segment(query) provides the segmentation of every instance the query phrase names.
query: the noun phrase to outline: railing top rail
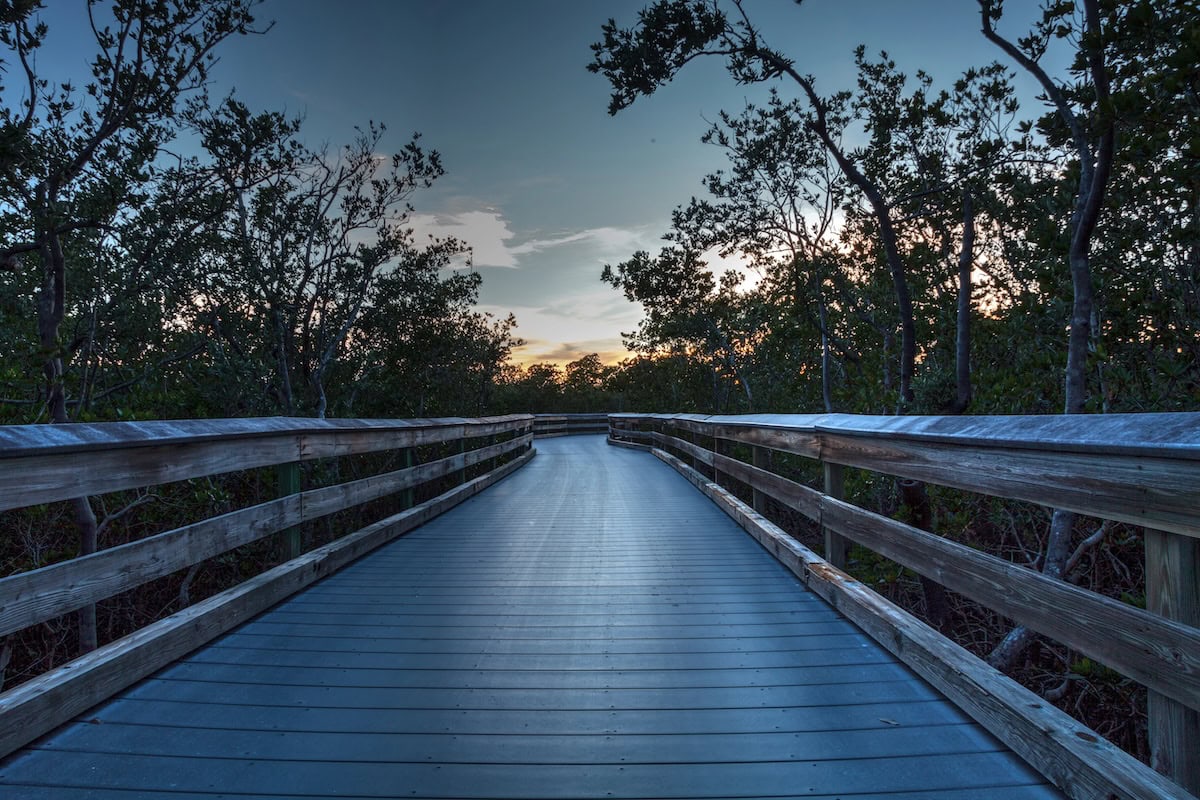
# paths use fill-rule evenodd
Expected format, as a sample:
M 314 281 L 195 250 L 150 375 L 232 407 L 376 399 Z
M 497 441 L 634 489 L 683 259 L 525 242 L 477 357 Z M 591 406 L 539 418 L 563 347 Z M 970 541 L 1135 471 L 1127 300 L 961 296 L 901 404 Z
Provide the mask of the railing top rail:
M 219 440 L 240 440 L 276 436 L 374 432 L 382 433 L 406 430 L 500 424 L 534 419 L 529 413 L 477 418 L 454 417 L 394 420 L 388 419 L 327 419 L 280 417 L 174 420 L 170 421 L 76 423 L 61 425 L 20 425 L 0 426 L 0 459 L 53 453 L 57 454 L 151 446 L 174 446 Z
M 843 414 L 818 414 L 800 415 L 778 414 L 717 415 L 615 413 L 610 418 L 684 420 L 724 426 L 864 437 L 916 440 L 977 447 L 1085 452 L 1200 460 L 1200 412 L 1069 415 L 919 416 L 882 416 Z

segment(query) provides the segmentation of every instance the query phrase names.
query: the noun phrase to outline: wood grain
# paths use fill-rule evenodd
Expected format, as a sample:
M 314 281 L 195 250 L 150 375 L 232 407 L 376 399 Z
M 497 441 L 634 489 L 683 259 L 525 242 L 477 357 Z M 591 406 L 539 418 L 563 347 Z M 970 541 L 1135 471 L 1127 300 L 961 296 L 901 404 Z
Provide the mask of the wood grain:
M 671 465 L 700 488 L 806 584 L 925 679 L 934 684 L 960 707 L 1073 799 L 1082 800 L 1108 800 L 1113 797 L 1134 800 L 1194 800 L 1190 794 L 986 664 L 793 540 L 747 505 L 666 452 L 655 449 L 654 454 Z
M 0 510 L 290 462 L 400 448 L 498 433 L 529 430 L 533 421 L 531 415 L 514 415 L 473 420 L 449 419 L 382 422 L 355 420 L 192 420 L 167 423 L 111 423 L 55 425 L 0 426 Z
M 1035 417 L 870 417 L 851 415 L 748 415 L 733 417 L 703 417 L 695 415 L 612 415 L 615 420 L 664 424 L 693 433 L 738 441 L 835 463 L 990 495 L 1027 501 L 1191 536 L 1200 536 L 1200 413 L 1071 415 Z
M 995 611 L 1067 645 L 1136 680 L 1155 691 L 1195 709 L 1200 707 L 1200 630 L 1074 586 L 844 502 L 675 437 L 659 435 L 656 440 L 752 485 L 817 522 L 826 530 L 864 546 Z
M 93 554 L 0 579 L 0 636 L 48 620 L 296 525 L 404 490 L 452 473 L 470 465 L 526 447 L 533 438 L 528 433 L 508 441 L 412 467 L 328 487 L 311 490 L 253 506 Z
M 529 461 L 535 453 L 532 449 L 494 471 L 421 504 L 308 553 L 41 676 L 0 695 L 0 756 L 10 753 L 308 585 L 483 490 Z
M 997 612 L 1073 648 L 1163 694 L 1195 708 L 1200 708 L 1200 630 L 1044 575 L 971 548 L 832 498 L 821 498 L 819 522 L 846 537 Z
M 1200 541 L 1146 528 L 1145 533 L 1147 610 L 1169 619 L 1195 627 L 1200 626 Z M 1148 734 L 1152 766 L 1195 794 L 1200 794 L 1200 709 L 1190 708 L 1153 689 L 1148 695 Z

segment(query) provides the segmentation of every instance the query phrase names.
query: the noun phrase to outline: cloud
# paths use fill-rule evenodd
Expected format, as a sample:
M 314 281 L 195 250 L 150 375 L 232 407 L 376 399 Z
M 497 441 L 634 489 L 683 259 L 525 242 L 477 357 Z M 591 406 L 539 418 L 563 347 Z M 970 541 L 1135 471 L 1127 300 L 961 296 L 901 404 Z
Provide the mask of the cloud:
M 508 227 L 508 221 L 495 209 L 482 209 L 451 214 L 413 215 L 409 222 L 419 238 L 427 234 L 438 238 L 453 237 L 463 241 L 472 247 L 474 265 L 508 268 L 518 267 L 516 256 L 510 252 L 508 242 L 516 236 Z
M 553 363 L 562 366 L 595 352 L 604 364 L 615 364 L 630 356 L 618 339 L 598 339 L 575 342 L 553 342 L 538 340 L 528 341 L 524 346 L 515 349 L 512 358 L 513 362 L 525 366 L 535 363 Z
M 563 364 L 593 352 L 598 353 L 606 363 L 615 363 L 628 355 L 623 346 L 620 332 L 635 330 L 642 313 L 639 307 L 626 301 L 612 302 L 602 294 L 602 290 L 559 299 L 549 306 L 520 306 L 504 308 L 484 304 L 479 309 L 495 314 L 513 312 L 519 325 L 514 333 L 526 343 L 514 352 L 513 361 L 523 364 L 550 361 Z
M 499 209 L 485 207 L 480 209 L 440 214 L 419 214 L 411 217 L 410 224 L 418 236 L 455 237 L 471 246 L 473 253 L 473 266 L 480 267 L 516 268 L 522 266 L 522 257 L 538 254 L 557 248 L 571 246 L 586 246 L 593 261 L 627 258 L 634 250 L 646 248 L 648 240 L 657 239 L 645 229 L 626 229 L 615 227 L 601 227 L 541 236 L 531 233 L 523 240 L 510 226 L 510 222 Z

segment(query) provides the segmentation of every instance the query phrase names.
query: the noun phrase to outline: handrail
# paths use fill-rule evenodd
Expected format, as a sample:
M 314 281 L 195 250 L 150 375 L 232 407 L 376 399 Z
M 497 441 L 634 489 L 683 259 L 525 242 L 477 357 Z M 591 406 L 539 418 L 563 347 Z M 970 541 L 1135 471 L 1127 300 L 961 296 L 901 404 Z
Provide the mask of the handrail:
M 847 540 L 868 548 L 999 613 L 1063 643 L 1148 686 L 1152 699 L 1151 740 L 1162 765 L 1194 791 L 1189 770 L 1200 743 L 1170 718 L 1196 719 L 1200 704 L 1200 621 L 1194 617 L 1195 567 L 1200 558 L 1200 413 L 1022 417 L 863 417 L 843 414 L 713 416 L 654 414 L 610 414 L 610 442 L 650 448 L 684 472 L 692 469 L 669 453 L 677 453 L 717 475 L 728 476 L 815 521 L 826 533 L 826 559 L 819 568 L 796 559 L 798 573 L 836 602 L 853 579 L 839 571 Z M 809 457 L 826 465 L 827 486 L 840 486 L 840 469 L 847 466 L 1147 526 L 1147 594 L 1152 606 L 1146 611 L 1063 582 L 844 502 L 838 490 L 818 491 L 769 471 L 763 453 L 769 449 Z M 1046 724 L 1041 703 L 1035 714 L 1013 708 L 1003 713 L 964 696 L 965 709 L 1047 775 L 1062 771 L 1062 756 L 1035 752 L 1047 746 L 1033 730 Z M 721 501 L 747 526 L 761 532 L 773 526 L 749 508 L 730 495 Z M 1080 766 L 1101 787 L 1113 771 L 1111 745 L 1102 756 Z M 953 696 L 952 681 L 960 680 L 896 652 L 904 660 Z M 724 441 L 750 445 L 751 462 L 733 457 Z M 880 642 L 896 651 L 895 631 L 889 631 Z M 725 491 L 701 477 L 710 494 Z M 1135 796 L 1158 797 L 1158 789 Z
M 404 468 L 356 480 L 290 494 L 118 546 L 0 579 L 0 637 L 52 619 L 306 522 L 421 486 L 454 475 L 459 484 L 432 499 L 410 507 L 308 553 L 291 552 L 292 560 L 0 695 L 0 757 L 22 745 L 361 555 L 414 528 L 515 470 L 532 458 L 533 418 L 530 414 L 477 419 L 451 418 L 420 420 L 316 420 L 283 418 L 23 426 L 0 426 L 0 510 L 261 467 L 390 450 L 405 450 Z M 458 451 L 412 466 L 411 447 L 461 442 Z M 487 462 L 491 468 L 469 481 L 466 469 Z
M 80 496 L 91 495 L 271 465 L 404 448 L 501 433 L 530 425 L 531 415 L 510 415 L 477 419 L 451 418 L 400 420 L 325 420 L 298 418 L 262 418 L 0 426 L 0 511 Z
M 1192 536 L 1200 534 L 1200 413 L 961 417 L 875 417 L 848 415 L 760 415 L 728 416 L 611 414 L 612 420 L 651 420 L 708 436 L 765 447 L 820 460 L 976 492 L 1035 503 Z
M 585 434 L 605 434 L 608 430 L 608 413 L 571 413 L 549 414 L 543 413 L 534 415 L 534 433 L 536 438 L 542 438 L 554 436 Z

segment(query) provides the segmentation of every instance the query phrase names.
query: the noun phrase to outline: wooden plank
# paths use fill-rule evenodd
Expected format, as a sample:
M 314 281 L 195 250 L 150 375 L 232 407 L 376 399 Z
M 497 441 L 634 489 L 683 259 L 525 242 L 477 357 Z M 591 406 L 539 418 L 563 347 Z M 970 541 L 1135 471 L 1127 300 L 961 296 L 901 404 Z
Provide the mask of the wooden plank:
M 0 579 L 0 636 L 75 610 L 290 527 L 442 477 L 464 467 L 462 455 L 454 455 L 441 460 L 274 500 L 76 559 Z M 473 463 L 527 446 L 533 435 L 529 434 L 467 454 Z
M 828 531 L 862 545 L 985 606 L 1084 653 L 1155 690 L 1192 708 L 1200 708 L 1200 630 L 1048 577 L 987 554 L 824 495 L 819 492 L 672 437 L 659 436 L 660 443 L 669 444 L 748 483 L 812 519 Z M 1105 636 L 1096 636 L 1094 631 L 1106 631 Z
M 653 453 L 693 482 L 805 583 L 915 671 L 931 683 L 1071 797 L 1078 800 L 1117 797 L 1135 800 L 1194 800 L 1190 794 L 952 642 L 808 550 L 749 507 L 666 452 L 656 449 Z
M 1145 456 L 1029 449 L 977 448 L 937 442 L 914 442 L 828 435 L 823 437 L 822 458 L 829 461 L 984 494 L 1034 502 L 1041 505 L 1200 537 L 1200 462 Z
M 528 462 L 536 452 L 531 450 L 499 469 L 430 500 L 306 554 L 43 675 L 0 695 L 0 756 L 6 755 L 260 612 L 372 550 L 436 516 L 486 488 Z
M 990 495 L 1017 499 L 1192 536 L 1200 536 L 1200 413 L 1072 415 L 1033 417 L 867 417 L 852 415 L 748 415 L 736 417 L 699 417 L 695 415 L 614 415 L 616 419 L 664 421 L 688 431 L 740 441 L 836 463 Z
M 770 464 L 769 449 L 756 445 L 751 445 L 752 451 L 752 465 L 757 468 L 762 469 L 766 472 Z M 757 513 L 764 514 L 766 509 L 766 496 L 758 487 L 752 487 L 752 506 Z
M 279 496 L 287 496 L 299 493 L 301 484 L 300 475 L 300 465 L 296 462 L 277 465 L 276 473 Z M 302 553 L 301 531 L 295 526 L 284 529 L 286 556 L 289 560 L 297 557 Z
M 157 421 L 21 425 L 0 426 L 0 459 L 21 458 L 36 454 L 112 450 L 158 444 L 184 445 L 208 441 L 223 441 L 257 438 L 275 438 L 315 433 L 333 433 L 350 431 L 383 433 L 466 425 L 471 426 L 532 423 L 532 415 L 517 414 L 474 419 L 460 418 L 441 418 L 394 420 L 297 418 L 275 417 Z
M 1200 708 L 1200 630 L 1030 570 L 974 549 L 832 498 L 822 497 L 819 521 L 850 539 L 997 612 L 1065 644 L 1159 692 L 1195 708 Z
M 702 423 L 712 426 L 729 426 L 744 429 L 773 429 L 781 432 L 817 434 L 821 433 L 887 439 L 950 443 L 964 446 L 1033 449 L 1130 455 L 1167 455 L 1173 459 L 1200 461 L 1200 412 L 1172 412 L 1155 414 L 1139 413 L 1093 415 L 959 416 L 880 416 L 845 414 L 753 414 L 721 416 L 613 413 L 614 420 Z
M 219 425 L 230 420 L 182 421 L 171 423 L 112 423 L 57 425 L 0 426 L 0 510 L 175 481 L 295 461 L 379 451 L 453 440 L 462 437 L 526 429 L 533 420 L 527 415 L 473 420 L 426 420 L 373 424 L 369 421 L 275 420 L 239 420 L 237 425 Z
M 825 546 L 825 559 L 837 569 L 845 569 L 847 562 L 848 542 L 829 525 L 823 525 L 822 529 Z M 842 465 L 828 462 L 823 462 L 824 494 L 835 499 L 841 500 L 844 496 L 844 474 Z
M 1200 626 L 1200 541 L 1150 529 L 1145 531 L 1147 609 L 1164 617 L 1194 627 Z M 1200 712 L 1153 690 L 1148 695 L 1148 736 L 1153 767 L 1193 793 L 1200 795 Z
M 80 495 L 90 495 L 173 482 L 208 475 L 267 466 L 299 460 L 300 441 L 296 435 L 269 439 L 245 440 L 230 443 L 206 442 L 177 446 L 161 445 L 88 453 L 62 452 L 0 461 L 0 511 L 59 500 Z

